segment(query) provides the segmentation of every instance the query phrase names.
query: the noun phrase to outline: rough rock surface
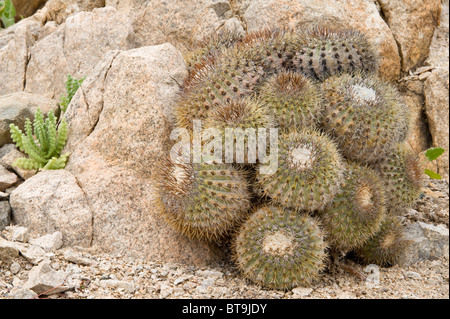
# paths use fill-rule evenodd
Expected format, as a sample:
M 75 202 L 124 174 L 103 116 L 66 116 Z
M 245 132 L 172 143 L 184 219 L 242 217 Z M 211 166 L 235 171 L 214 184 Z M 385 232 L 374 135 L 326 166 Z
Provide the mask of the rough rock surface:
M 41 172 L 26 181 L 14 190 L 10 196 L 10 201 L 12 209 L 13 223 L 28 228 L 30 237 L 39 237 L 59 230 L 63 235 L 64 245 L 74 246 L 75 245 L 87 247 L 90 245 L 92 238 L 92 214 L 87 200 L 83 190 L 79 187 L 76 179 L 71 173 L 65 170 L 53 170 Z
M 11 208 L 8 201 L 0 201 L 0 231 L 4 229 L 8 226 L 9 226 L 11 217 Z
M 381 12 L 390 28 L 399 47 L 399 53 L 401 57 L 402 71 L 406 72 L 423 63 L 429 55 L 429 49 L 435 29 L 439 25 L 441 13 L 441 0 L 377 0 L 381 8 Z
M 31 47 L 34 45 L 39 34 L 41 26 L 41 22 L 33 17 L 30 17 L 4 30 L 0 30 L 0 80 L 0 95 L 21 91 L 24 89 L 26 78 L 26 71 Z
M 33 93 L 37 93 L 47 97 L 59 99 L 60 95 L 65 93 L 65 82 L 68 73 L 77 79 L 88 75 L 105 53 L 114 49 L 129 49 L 133 47 L 133 31 L 127 17 L 112 7 L 95 9 L 91 12 L 82 12 L 72 15 L 52 33 L 37 42 L 31 49 L 31 57 L 27 66 L 25 91 Z
M 232 28 L 238 28 L 242 27 L 240 20 L 237 20 L 237 13 L 233 10 L 232 5 L 233 1 L 221 0 L 187 0 L 183 1 L 171 0 L 164 1 L 154 0 L 106 0 L 106 5 L 115 7 L 120 11 L 128 15 L 133 22 L 133 26 L 138 46 L 146 46 L 159 44 L 167 42 L 174 44 L 180 50 L 185 49 L 195 42 L 225 27 Z

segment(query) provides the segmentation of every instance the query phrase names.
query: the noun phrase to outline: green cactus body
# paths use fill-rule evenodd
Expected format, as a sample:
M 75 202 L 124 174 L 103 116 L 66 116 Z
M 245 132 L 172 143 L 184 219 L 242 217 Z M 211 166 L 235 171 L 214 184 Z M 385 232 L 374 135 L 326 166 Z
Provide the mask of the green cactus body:
M 403 226 L 397 216 L 392 216 L 389 212 L 386 219 L 382 223 L 379 232 L 372 237 L 361 247 L 355 250 L 356 255 L 364 264 L 374 264 L 385 267 L 388 266 L 392 266 L 398 263 L 402 255 L 409 245 L 410 241 L 404 238 Z
M 286 133 L 293 128 L 300 129 L 316 129 L 322 120 L 323 114 L 322 95 L 318 87 L 309 79 L 298 73 L 283 71 L 269 79 L 260 89 L 260 98 L 273 110 L 276 115 L 276 119 L 281 130 Z
M 255 94 L 262 82 L 271 75 L 285 67 L 289 55 L 292 59 L 293 53 L 288 54 L 292 49 L 295 38 L 294 32 L 270 31 L 263 31 L 249 34 L 230 48 L 226 49 L 196 65 L 185 82 L 183 94 L 174 111 L 178 127 L 192 129 L 193 120 L 206 118 L 211 110 L 234 99 Z
M 253 164 L 257 162 L 258 156 L 257 145 L 258 129 L 267 129 L 275 126 L 272 113 L 268 107 L 258 99 L 248 97 L 243 99 L 233 100 L 229 103 L 223 104 L 213 110 L 205 121 L 205 129 L 213 128 L 218 130 L 222 141 L 223 152 L 225 151 L 228 143 L 232 143 L 233 156 L 223 157 L 221 162 L 228 163 L 232 163 Z M 228 136 L 231 141 L 226 141 Z M 237 156 L 238 152 L 243 155 Z M 238 148 L 242 145 L 243 149 Z
M 372 75 L 368 76 L 358 73 L 352 75 L 348 74 L 330 78 L 323 83 L 323 88 L 326 108 L 323 129 L 335 137 L 344 156 L 349 159 L 363 163 L 372 164 L 386 156 L 396 144 L 404 140 L 408 133 L 410 117 L 406 107 L 402 102 L 394 87 Z
M 324 267 L 326 245 L 323 239 L 323 233 L 319 226 L 318 220 L 310 216 L 274 206 L 264 206 L 257 209 L 240 228 L 233 244 L 234 258 L 238 267 L 243 275 L 254 282 L 268 288 L 281 289 L 290 289 L 297 286 L 310 283 L 320 272 Z
M 420 196 L 424 179 L 424 175 L 423 170 L 420 165 L 419 159 L 406 144 L 399 144 L 384 160 L 377 164 L 376 168 L 380 174 L 384 182 L 387 196 L 387 204 L 389 209 L 393 211 L 401 211 L 402 208 L 412 207 Z
M 372 236 L 378 231 L 385 216 L 385 195 L 382 182 L 375 171 L 367 167 L 353 163 L 349 163 L 344 174 L 344 181 L 339 192 L 333 199 L 333 200 L 320 214 L 321 219 L 326 233 L 327 241 L 332 247 L 344 252 L 347 252 L 362 245 Z
M 194 69 L 198 66 L 203 64 L 203 62 L 219 54 L 224 49 L 228 48 L 232 46 L 243 38 L 243 36 L 241 33 L 225 30 L 207 37 L 198 43 L 194 45 L 192 49 L 184 54 L 188 69 Z
M 295 71 L 300 72 L 314 79 L 323 80 L 330 76 L 335 76 L 344 73 L 351 73 L 355 71 L 371 72 L 375 72 L 378 67 L 378 60 L 372 47 L 362 33 L 352 30 L 339 31 L 335 32 L 331 30 L 323 28 L 315 28 L 306 32 L 300 37 L 302 41 L 298 43 L 298 48 L 293 61 Z
M 189 237 L 205 241 L 216 241 L 224 236 L 241 222 L 246 216 L 250 207 L 250 195 L 246 178 L 244 173 L 227 164 L 201 163 L 177 163 L 170 160 L 162 169 L 162 174 L 159 180 L 159 198 L 160 210 L 165 219 L 179 231 Z
M 257 169 L 257 176 L 256 189 L 263 195 L 270 197 L 273 202 L 293 209 L 313 211 L 323 209 L 333 198 L 339 190 L 343 175 L 343 168 L 342 159 L 333 141 L 326 135 L 317 131 L 304 130 L 300 132 L 294 132 L 279 137 L 278 156 L 278 169 L 272 174 L 262 174 Z

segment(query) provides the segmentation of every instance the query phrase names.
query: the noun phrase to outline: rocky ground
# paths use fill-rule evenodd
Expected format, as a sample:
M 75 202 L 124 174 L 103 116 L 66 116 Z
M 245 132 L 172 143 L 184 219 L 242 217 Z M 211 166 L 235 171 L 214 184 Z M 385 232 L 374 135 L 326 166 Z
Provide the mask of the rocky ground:
M 309 287 L 297 287 L 288 291 L 279 291 L 262 288 L 244 279 L 230 261 L 224 261 L 206 268 L 167 263 L 149 262 L 77 248 L 57 249 L 61 239 L 55 234 L 39 242 L 35 240 L 28 240 L 29 244 L 25 244 L 27 236 L 16 227 L 9 227 L 1 233 L 3 238 L 16 244 L 21 254 L 0 263 L 0 298 L 110 299 L 115 298 L 125 299 L 184 298 L 211 298 L 215 299 L 254 298 L 279 299 L 316 298 L 342 298 L 346 299 L 387 298 L 397 299 L 402 298 L 438 299 L 449 298 L 449 285 L 448 228 L 446 233 L 447 253 L 440 257 L 422 261 L 409 265 L 380 268 L 376 266 L 362 266 L 349 259 L 337 265 L 331 266 Z M 435 181 L 430 180 L 421 198 L 414 209 L 410 209 L 405 215 L 404 223 L 408 225 L 418 221 L 432 225 L 449 225 L 449 189 L 447 180 Z M 0 254 L 7 255 L 8 251 L 3 250 L 0 237 Z

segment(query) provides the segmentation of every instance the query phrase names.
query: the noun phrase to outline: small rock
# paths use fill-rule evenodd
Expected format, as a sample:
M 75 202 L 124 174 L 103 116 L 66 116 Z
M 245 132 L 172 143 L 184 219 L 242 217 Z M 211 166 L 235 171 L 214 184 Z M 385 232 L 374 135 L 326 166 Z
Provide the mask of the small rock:
M 62 233 L 58 231 L 57 231 L 52 234 L 49 234 L 42 236 L 38 238 L 29 240 L 29 243 L 33 245 L 38 246 L 42 248 L 47 252 L 53 252 L 60 248 L 61 247 L 63 243 L 62 238 Z
M 294 297 L 304 297 L 308 296 L 312 293 L 313 289 L 312 288 L 308 288 L 299 287 L 292 289 L 292 293 L 294 294 Z
M 161 284 L 160 289 L 160 297 L 161 299 L 165 299 L 172 294 L 173 290 L 168 284 Z
M 416 272 L 411 271 L 407 271 L 405 274 L 406 279 L 407 278 L 419 280 L 422 279 L 422 276 Z
M 74 262 L 72 263 L 88 266 L 94 266 L 98 265 L 98 262 L 92 259 L 87 258 L 83 257 L 78 253 L 74 252 L 73 250 L 69 249 L 64 252 L 64 257 L 67 261 Z
M 16 275 L 21 270 L 21 266 L 17 262 L 13 262 L 10 267 L 10 270 L 12 274 Z
M 0 260 L 1 260 L 7 263 L 11 263 L 13 258 L 15 258 L 19 256 L 19 250 L 17 246 L 13 243 L 6 240 L 1 237 L 0 238 Z
M 3 200 L 5 200 L 9 198 L 9 193 L 3 192 L 0 191 L 0 201 Z
M 6 229 L 10 235 L 9 236 L 10 240 L 23 243 L 27 243 L 29 238 L 28 233 L 28 228 L 20 226 L 14 225 L 12 226 L 8 226 Z
M 69 287 L 64 285 L 66 274 L 60 271 L 56 271 L 51 268 L 49 260 L 45 260 L 38 265 L 32 268 L 29 273 L 28 281 L 24 284 L 24 288 L 30 289 L 31 290 L 38 294 L 43 294 L 48 295 L 58 293 L 65 291 L 69 289 Z
M 39 264 L 45 257 L 46 253 L 45 252 L 41 247 L 35 246 L 28 246 L 21 249 L 20 248 L 20 253 L 30 262 L 35 265 Z
M 23 288 L 13 288 L 8 295 L 9 298 L 12 299 L 32 299 L 37 297 L 38 295 L 33 291 L 29 289 Z
M 9 171 L 4 167 L 1 164 L 0 166 L 0 191 L 4 191 L 8 188 L 12 186 L 18 182 L 18 180 L 19 180 L 17 175 Z
M 27 155 L 14 148 L 15 149 L 12 149 L 5 155 L 1 158 L 2 166 L 3 164 L 5 168 L 14 170 L 19 176 L 25 180 L 29 179 L 30 178 L 36 174 L 36 170 L 26 170 L 13 165 L 14 162 L 19 158 L 27 157 Z
M 221 278 L 223 277 L 223 273 L 219 271 L 211 270 L 200 270 L 195 272 L 196 275 L 199 276 L 210 278 Z

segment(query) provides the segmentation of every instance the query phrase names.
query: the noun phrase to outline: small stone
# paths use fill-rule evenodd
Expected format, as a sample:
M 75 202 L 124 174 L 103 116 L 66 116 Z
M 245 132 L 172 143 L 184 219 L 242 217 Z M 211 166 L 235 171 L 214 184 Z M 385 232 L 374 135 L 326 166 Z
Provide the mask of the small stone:
M 23 287 L 32 290 L 37 294 L 41 294 L 45 293 L 47 295 L 58 293 L 68 290 L 70 287 L 63 285 L 66 278 L 66 274 L 62 272 L 53 270 L 50 266 L 50 263 L 47 259 L 38 265 L 32 268 L 29 273 L 28 280 Z
M 7 230 L 10 234 L 10 240 L 18 242 L 27 243 L 29 238 L 28 233 L 28 228 L 20 226 L 14 225 L 6 228 Z
M 29 289 L 23 288 L 13 288 L 8 295 L 8 298 L 11 299 L 33 299 L 37 297 L 38 295 L 33 291 Z
M 407 278 L 419 280 L 422 279 L 422 276 L 416 272 L 411 271 L 407 271 L 405 274 L 406 279 Z
M 23 247 L 20 251 L 21 254 L 30 262 L 35 265 L 39 264 L 45 257 L 45 252 L 41 247 L 35 246 L 26 246 L 28 247 Z
M 57 231 L 52 234 L 49 234 L 42 236 L 38 238 L 29 240 L 29 243 L 33 245 L 38 246 L 42 248 L 47 252 L 53 252 L 60 248 L 61 247 L 63 243 L 62 238 L 62 233 L 58 231 Z
M 13 258 L 15 258 L 19 256 L 19 250 L 17 246 L 12 242 L 10 242 L 0 237 L 0 260 L 5 262 L 7 263 L 11 263 Z
M 20 269 L 21 271 L 21 266 L 17 262 L 13 262 L 10 267 L 10 269 L 11 273 L 15 275 L 15 274 L 19 273 Z
M 219 271 L 211 270 L 200 270 L 195 272 L 196 275 L 199 276 L 210 278 L 221 278 L 223 277 L 223 273 Z
M 126 292 L 129 293 L 133 293 L 135 292 L 135 288 L 134 284 L 129 282 L 111 279 L 108 279 L 104 280 L 100 280 L 100 287 L 105 288 L 109 288 L 122 289 Z
M 98 262 L 92 259 L 87 258 L 83 257 L 79 254 L 70 249 L 64 252 L 64 257 L 67 261 L 74 262 L 72 263 L 88 266 L 94 266 L 98 265 Z
M 308 288 L 298 287 L 292 290 L 294 297 L 304 297 L 308 296 L 312 293 L 313 289 L 312 288 Z
M 19 180 L 17 175 L 9 171 L 4 167 L 1 164 L 0 166 L 0 191 L 4 191 L 8 188 L 12 186 L 18 182 L 18 180 Z

